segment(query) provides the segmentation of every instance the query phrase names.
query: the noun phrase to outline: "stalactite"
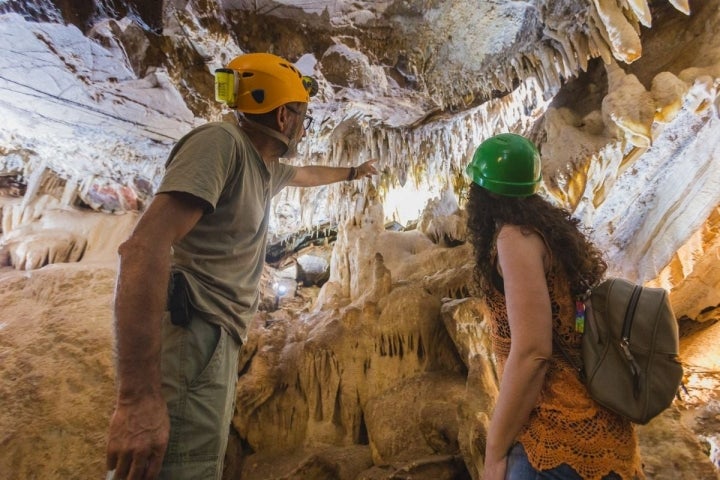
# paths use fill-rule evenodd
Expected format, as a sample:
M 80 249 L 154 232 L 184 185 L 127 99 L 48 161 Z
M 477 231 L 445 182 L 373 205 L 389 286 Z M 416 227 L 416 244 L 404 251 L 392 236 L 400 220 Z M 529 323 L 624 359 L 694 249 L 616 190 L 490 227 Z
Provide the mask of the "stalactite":
M 593 0 L 598 17 L 603 27 L 600 32 L 605 35 L 606 42 L 610 47 L 615 58 L 626 63 L 631 63 L 640 57 L 642 53 L 641 41 L 635 24 L 629 20 L 619 8 L 615 0 Z
M 690 15 L 691 11 L 690 12 L 689 0 L 669 0 L 669 4 L 670 3 L 678 10 L 687 15 Z
M 637 20 L 644 26 L 648 28 L 652 27 L 652 19 L 651 14 L 647 0 L 623 0 L 623 7 L 632 11 Z

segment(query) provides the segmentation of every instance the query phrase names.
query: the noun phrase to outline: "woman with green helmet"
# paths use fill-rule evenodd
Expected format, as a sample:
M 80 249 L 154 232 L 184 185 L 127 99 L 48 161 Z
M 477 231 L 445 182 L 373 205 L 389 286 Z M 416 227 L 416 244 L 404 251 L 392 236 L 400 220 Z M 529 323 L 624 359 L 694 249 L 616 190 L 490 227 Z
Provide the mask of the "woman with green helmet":
M 636 435 L 631 423 L 593 401 L 573 368 L 559 351 L 553 352 L 553 328 L 573 354 L 580 355 L 581 335 L 575 328 L 576 298 L 601 279 L 607 267 L 600 252 L 578 228 L 579 221 L 538 194 L 542 180 L 540 155 L 534 144 L 520 135 L 502 133 L 481 142 L 466 170 L 472 181 L 467 205 L 469 230 L 474 248 L 476 285 L 486 304 L 495 354 L 501 378 L 499 394 L 487 434 L 483 480 L 568 479 L 624 479 L 643 478 Z

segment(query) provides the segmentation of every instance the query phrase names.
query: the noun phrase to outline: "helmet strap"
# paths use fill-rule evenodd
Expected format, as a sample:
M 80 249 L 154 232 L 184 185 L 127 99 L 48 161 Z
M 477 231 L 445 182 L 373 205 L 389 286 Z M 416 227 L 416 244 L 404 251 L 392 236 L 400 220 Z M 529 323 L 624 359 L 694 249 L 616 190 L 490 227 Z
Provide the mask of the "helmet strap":
M 252 130 L 254 130 L 279 141 L 286 147 L 279 156 L 280 158 L 287 153 L 291 141 L 289 137 L 274 129 L 249 119 L 240 111 L 235 111 L 236 117 L 240 125 Z

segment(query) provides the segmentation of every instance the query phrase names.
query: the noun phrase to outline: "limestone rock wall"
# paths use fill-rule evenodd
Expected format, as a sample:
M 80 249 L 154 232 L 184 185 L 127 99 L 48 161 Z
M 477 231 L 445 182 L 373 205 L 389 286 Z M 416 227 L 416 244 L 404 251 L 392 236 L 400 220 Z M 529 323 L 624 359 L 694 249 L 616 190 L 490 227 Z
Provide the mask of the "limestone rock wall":
M 26 277 L 0 268 L 0 406 L 0 478 L 16 480 L 35 478 L 104 478 L 104 449 L 108 422 L 114 407 L 114 370 L 112 352 L 111 304 L 115 273 L 113 266 L 74 263 L 47 267 Z

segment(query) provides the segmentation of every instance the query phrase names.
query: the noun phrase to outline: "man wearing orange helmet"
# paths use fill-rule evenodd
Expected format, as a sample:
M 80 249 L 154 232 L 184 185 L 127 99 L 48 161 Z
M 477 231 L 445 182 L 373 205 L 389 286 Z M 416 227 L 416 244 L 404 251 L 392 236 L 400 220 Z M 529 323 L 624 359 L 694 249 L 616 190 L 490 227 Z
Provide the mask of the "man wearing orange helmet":
M 316 93 L 317 85 L 289 62 L 272 54 L 256 53 L 238 56 L 216 74 L 216 97 L 236 111 L 237 123 L 214 122 L 198 127 L 178 141 L 168 157 L 166 171 L 155 196 L 128 239 L 119 247 L 120 263 L 114 308 L 117 364 L 117 405 L 110 423 L 106 465 L 121 479 L 220 479 L 234 403 L 238 353 L 258 304 L 258 285 L 263 268 L 271 198 L 286 186 L 316 186 L 378 174 L 373 160 L 351 168 L 316 166 L 295 167 L 278 161 L 293 155 L 312 119 L 306 115 L 310 95 Z

